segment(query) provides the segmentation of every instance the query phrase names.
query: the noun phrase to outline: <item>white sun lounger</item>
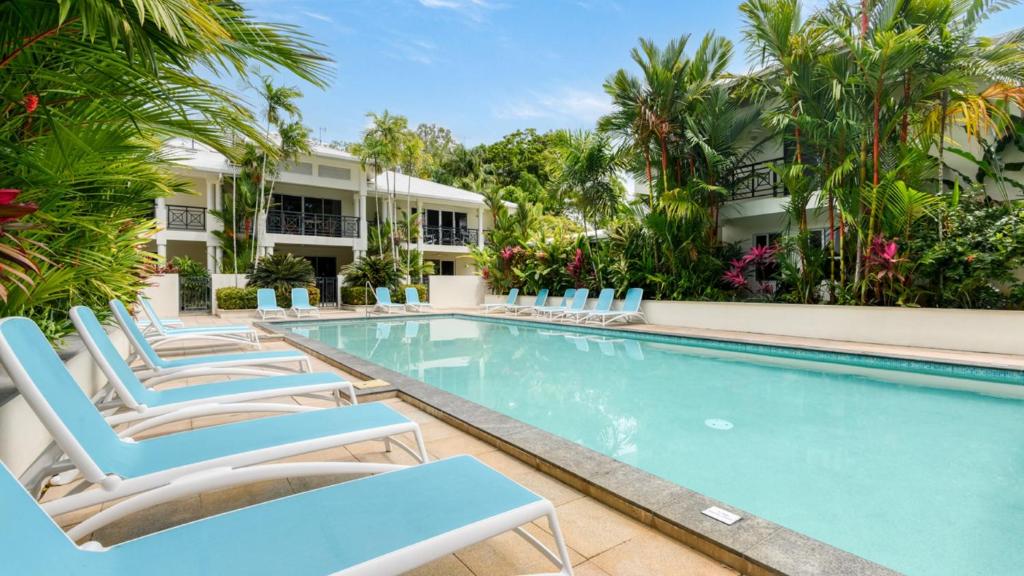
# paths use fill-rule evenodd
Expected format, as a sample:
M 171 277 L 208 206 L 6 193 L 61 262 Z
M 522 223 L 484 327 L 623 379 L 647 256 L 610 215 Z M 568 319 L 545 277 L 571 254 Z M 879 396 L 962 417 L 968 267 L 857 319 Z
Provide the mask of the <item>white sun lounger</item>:
M 73 574 L 83 576 L 141 573 L 151 576 L 177 576 L 198 574 L 293 575 L 389 576 L 400 574 L 479 542 L 513 530 L 547 558 L 561 576 L 572 576 L 571 563 L 552 503 L 467 455 L 321 488 L 200 519 L 108 547 L 94 541 L 78 546 L 72 538 L 83 535 L 75 527 L 73 536 L 62 531 L 5 468 L 0 466 L 0 548 L 5 572 L 12 574 Z M 295 472 L 302 463 L 254 467 L 222 476 L 214 486 L 222 488 Z M 183 485 L 132 497 L 117 506 L 135 511 L 201 492 L 204 487 Z M 546 518 L 557 551 L 552 551 L 523 529 L 524 525 Z M 111 522 L 105 511 L 85 521 L 91 531 Z
M 311 364 L 308 356 L 297 351 L 268 351 L 226 354 L 191 356 L 182 358 L 166 359 L 159 356 L 136 325 L 127 309 L 119 300 L 111 300 L 110 305 L 114 318 L 127 336 L 133 350 L 133 355 L 128 362 L 136 357 L 140 358 L 144 365 L 136 374 L 149 385 L 169 380 L 191 376 L 229 374 L 260 376 L 278 375 L 282 373 L 311 372 Z M 297 370 L 287 367 L 293 364 L 297 366 Z
M 93 311 L 87 307 L 78 306 L 71 308 L 70 315 L 78 333 L 94 360 L 102 370 L 116 395 L 117 401 L 107 400 L 100 408 L 124 409 L 105 418 L 113 425 L 156 417 L 194 405 L 234 403 L 286 396 L 314 396 L 324 393 L 330 394 L 339 405 L 343 395 L 352 405 L 357 403 L 353 385 L 336 374 L 328 372 L 286 375 L 252 379 L 230 380 L 159 390 L 147 389 L 120 355 Z
M 533 310 L 537 316 L 547 315 L 561 312 L 567 309 L 576 293 L 576 289 L 573 288 L 565 290 L 563 294 L 561 301 L 558 305 L 550 306 L 543 306 L 535 307 Z
M 54 473 L 76 470 L 85 480 L 101 488 L 76 492 L 44 504 L 47 513 L 56 515 L 183 482 L 205 487 L 206 481 L 215 485 L 219 476 L 237 469 L 368 440 L 383 440 L 388 448 L 394 443 L 423 463 L 428 457 L 418 425 L 384 404 L 375 403 L 337 408 L 320 408 L 283 404 L 217 404 L 194 406 L 156 417 L 115 432 L 79 386 L 37 326 L 27 318 L 0 319 L 0 361 L 21 394 L 66 456 L 50 470 Z M 286 411 L 297 413 L 234 422 L 141 440 L 132 437 L 140 432 L 177 421 L 225 413 Z M 401 467 L 393 464 L 323 462 L 302 468 L 309 474 L 379 473 Z M 415 451 L 394 438 L 405 433 L 413 433 L 417 446 Z
M 291 310 L 297 318 L 301 318 L 303 313 L 307 313 L 311 316 L 320 316 L 320 308 L 310 305 L 309 292 L 307 288 L 293 288 L 291 291 Z
M 577 311 L 582 311 L 586 305 L 589 295 L 589 289 L 585 288 L 581 288 L 576 291 L 569 306 L 548 310 L 547 308 L 538 310 L 550 319 L 557 319 Z
M 505 302 L 499 303 L 485 304 L 481 305 L 481 309 L 486 313 L 491 312 L 496 312 L 502 310 L 508 311 L 510 306 L 514 306 L 517 302 L 519 292 L 519 288 L 512 288 L 508 294 Z
M 156 313 L 148 299 L 140 297 L 140 303 L 144 314 L 149 320 L 146 337 L 155 349 L 165 344 L 193 340 L 208 340 L 218 343 L 241 344 L 259 346 L 259 340 L 256 330 L 250 326 L 244 325 L 215 326 L 184 328 L 173 328 L 166 326 Z

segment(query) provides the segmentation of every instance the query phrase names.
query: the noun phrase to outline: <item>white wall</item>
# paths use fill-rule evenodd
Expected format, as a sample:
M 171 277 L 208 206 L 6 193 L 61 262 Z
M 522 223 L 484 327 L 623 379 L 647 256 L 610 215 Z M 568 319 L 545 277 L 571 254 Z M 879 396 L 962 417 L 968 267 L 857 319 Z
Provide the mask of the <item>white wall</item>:
M 156 311 L 161 317 L 176 318 L 179 314 L 179 274 L 165 274 L 157 276 L 153 276 L 148 279 L 149 284 L 143 291 L 143 295 L 151 300 Z
M 659 325 L 878 344 L 988 353 L 1024 354 L 1024 312 L 1012 311 L 877 307 L 718 302 L 648 301 L 643 302 L 642 308 L 650 323 Z M 504 295 L 489 295 L 484 299 L 489 303 L 504 302 Z M 519 296 L 519 304 L 533 304 L 535 295 Z M 621 301 L 616 301 L 614 308 L 621 308 Z M 591 299 L 587 306 L 591 308 L 596 300 Z
M 23 398 L 19 394 L 0 407 L 0 459 L 16 476 L 20 476 L 43 452 L 52 443 L 52 438 Z M 65 364 L 85 393 L 90 396 L 95 393 L 107 382 L 87 351 L 76 337 L 70 337 L 66 339 L 65 354 Z M 127 341 L 121 330 L 107 330 L 115 344 L 122 353 L 127 353 Z M 6 374 L 0 369 L 0 379 L 7 380 Z
M 482 278 L 478 276 L 442 276 L 434 275 L 429 277 L 429 293 L 430 303 L 436 308 L 476 307 L 483 302 L 486 291 L 486 286 Z

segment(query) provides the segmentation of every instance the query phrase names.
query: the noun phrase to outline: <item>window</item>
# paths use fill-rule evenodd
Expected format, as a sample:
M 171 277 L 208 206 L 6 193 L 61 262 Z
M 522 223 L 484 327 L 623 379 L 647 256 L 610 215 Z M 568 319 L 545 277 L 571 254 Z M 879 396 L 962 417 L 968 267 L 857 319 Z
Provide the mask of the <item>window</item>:
M 755 234 L 753 238 L 753 245 L 758 247 L 775 245 L 781 237 L 781 233 L 763 233 L 761 234 Z
M 312 175 L 313 171 L 313 165 L 310 163 L 302 162 L 291 164 L 286 166 L 285 171 L 292 173 L 306 175 Z
M 432 259 L 426 261 L 433 263 L 434 267 L 434 275 L 447 276 L 455 276 L 455 261 L 445 261 Z
M 779 266 L 777 262 L 755 269 L 755 280 L 762 283 L 772 280 L 777 279 L 779 271 Z M 758 247 L 771 246 L 775 246 L 781 237 L 781 233 L 774 232 L 770 233 L 755 234 L 753 238 L 753 245 Z
M 328 178 L 342 180 L 351 180 L 351 170 L 348 168 L 343 168 L 326 165 L 318 165 L 318 176 L 324 178 Z
M 464 229 L 468 228 L 468 214 L 461 212 L 445 211 L 429 209 L 425 211 L 426 213 L 426 226 Z
M 828 239 L 828 228 L 809 230 L 809 243 L 811 247 L 821 250 L 825 250 Z M 836 229 L 832 244 L 833 257 L 838 257 L 838 231 Z

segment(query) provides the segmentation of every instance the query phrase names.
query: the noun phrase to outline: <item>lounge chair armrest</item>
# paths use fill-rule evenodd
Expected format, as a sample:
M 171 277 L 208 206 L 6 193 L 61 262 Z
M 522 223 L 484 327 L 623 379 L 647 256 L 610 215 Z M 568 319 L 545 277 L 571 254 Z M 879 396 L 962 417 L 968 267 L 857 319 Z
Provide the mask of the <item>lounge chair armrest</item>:
M 211 403 L 183 408 L 179 410 L 144 420 L 117 433 L 122 438 L 131 438 L 139 433 L 159 426 L 183 420 L 222 414 L 280 412 L 300 412 L 320 410 L 322 408 L 292 404 L 270 403 Z
M 258 465 L 244 468 L 215 468 L 179 478 L 162 487 L 130 497 L 90 517 L 68 531 L 68 535 L 72 540 L 77 541 L 105 526 L 132 513 L 181 498 L 240 485 L 278 479 L 343 474 L 373 474 L 394 471 L 407 466 L 397 464 L 362 462 L 301 462 Z

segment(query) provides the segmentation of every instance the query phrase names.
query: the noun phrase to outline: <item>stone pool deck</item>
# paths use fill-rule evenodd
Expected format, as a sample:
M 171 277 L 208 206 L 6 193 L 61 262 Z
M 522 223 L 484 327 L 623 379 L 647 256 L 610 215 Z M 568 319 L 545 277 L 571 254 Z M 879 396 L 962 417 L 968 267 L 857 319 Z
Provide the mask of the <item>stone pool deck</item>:
M 581 576 L 687 575 L 730 575 L 738 573 L 699 552 L 611 508 L 482 441 L 397 398 L 387 396 L 379 399 L 421 424 L 430 456 L 437 458 L 469 453 L 554 503 L 573 560 L 575 573 Z M 199 518 L 348 479 L 342 477 L 271 481 L 184 498 L 133 514 L 90 536 L 107 546 Z M 462 550 L 412 572 L 417 575 L 494 576 L 550 571 L 553 566 L 525 541 L 512 534 L 507 534 Z M 358 461 L 414 464 L 414 460 L 400 449 L 386 454 L 380 442 L 367 442 L 296 457 L 291 461 Z M 143 433 L 141 438 L 250 418 L 253 414 L 201 418 L 169 425 Z M 67 529 L 103 507 L 99 506 L 56 518 Z M 549 546 L 552 542 L 545 522 L 539 522 L 526 528 Z M 208 316 L 185 316 L 188 325 L 214 325 L 226 321 Z M 77 488 L 77 483 L 48 489 L 41 500 L 46 501 Z M 333 406 L 329 401 L 285 396 L 279 402 Z M 214 352 L 207 348 L 168 347 L 168 355 Z M 360 379 L 314 358 L 314 370 L 337 371 L 355 381 Z M 167 384 L 167 387 L 186 386 L 211 380 L 193 378 Z M 264 344 L 264 349 L 287 349 L 288 343 L 271 341 Z

